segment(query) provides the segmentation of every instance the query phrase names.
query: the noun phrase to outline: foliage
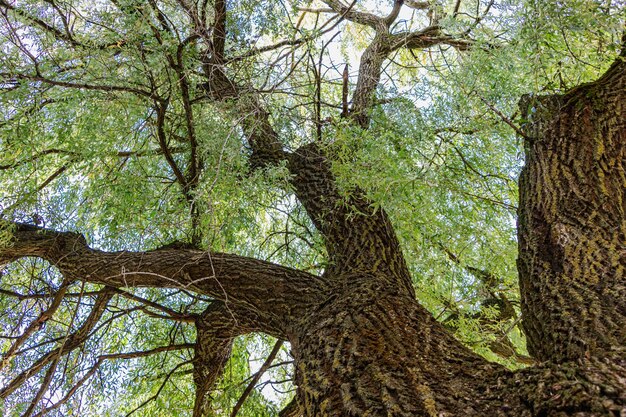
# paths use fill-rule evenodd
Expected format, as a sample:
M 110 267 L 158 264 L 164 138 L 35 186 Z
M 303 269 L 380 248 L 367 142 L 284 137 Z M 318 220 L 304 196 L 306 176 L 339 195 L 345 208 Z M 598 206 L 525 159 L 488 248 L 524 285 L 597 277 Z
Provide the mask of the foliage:
M 522 164 L 520 141 L 514 128 L 524 125 L 516 106 L 521 95 L 561 92 L 589 80 L 605 69 L 617 51 L 624 18 L 624 2 L 592 0 L 497 2 L 463 1 L 457 17 L 453 1 L 440 5 L 447 15 L 440 23 L 448 33 L 469 33 L 474 46 L 465 52 L 441 45 L 419 50 L 397 50 L 387 63 L 378 91 L 370 128 L 367 132 L 341 120 L 343 64 L 349 64 L 349 88 L 354 87 L 358 57 L 373 35 L 370 29 L 329 14 L 303 11 L 320 5 L 305 0 L 288 3 L 259 1 L 229 3 L 224 70 L 242 85 L 249 85 L 271 110 L 271 120 L 286 149 L 294 149 L 322 132 L 321 142 L 335 158 L 333 167 L 343 193 L 365 192 L 375 204 L 389 212 L 414 276 L 418 299 L 475 351 L 515 368 L 525 365 L 516 274 L 516 180 Z M 320 236 L 289 188 L 285 168 L 251 169 L 247 161 L 252 151 L 244 139 L 239 110 L 226 99 L 219 105 L 206 99 L 202 66 L 210 45 L 193 37 L 196 29 L 177 1 L 25 1 L 1 2 L 0 42 L 0 206 L 2 218 L 84 233 L 91 246 L 111 250 L 149 250 L 177 240 L 197 244 L 204 250 L 234 252 L 317 273 L 324 272 L 326 257 Z M 78 383 L 77 392 L 51 415 L 136 415 L 190 415 L 189 400 L 194 394 L 191 372 L 192 349 L 188 347 L 137 358 L 104 360 L 87 383 L 79 384 L 102 355 L 152 350 L 161 346 L 192 344 L 196 333 L 191 323 L 165 317 L 163 309 L 187 316 L 200 312 L 212 301 L 183 290 L 143 289 L 115 293 L 82 347 L 49 364 L 6 399 L 5 415 L 23 415 L 52 365 L 54 377 L 37 410 L 64 397 Z M 6 352 L 18 336 L 48 308 L 65 281 L 50 265 L 30 259 L 5 266 L 0 283 L 1 352 Z M 72 282 L 55 314 L 25 342 L 0 380 L 3 385 L 87 322 L 90 308 L 107 288 Z M 273 341 L 259 335 L 238 339 L 214 403 L 228 411 L 238 399 L 255 359 L 269 352 Z M 288 381 L 279 393 L 254 392 L 239 415 L 272 415 L 288 399 L 292 385 Z M 428 26 L 426 11 L 406 9 L 390 31 Z M 507 356 L 490 351 L 490 343 L 505 340 L 513 347 Z M 391 8 L 388 2 L 364 2 L 358 6 L 383 13 Z M 286 363 L 267 378 L 287 381 L 291 371 Z M 173 167 L 184 174 L 199 170 L 184 188 Z M 10 233 L 0 228 L 0 243 L 10 246 Z M 268 47 L 286 39 L 285 48 Z M 191 100 L 193 120 L 189 116 L 186 100 Z M 212 3 L 204 18 L 213 20 Z M 176 71 L 184 73 L 184 88 Z

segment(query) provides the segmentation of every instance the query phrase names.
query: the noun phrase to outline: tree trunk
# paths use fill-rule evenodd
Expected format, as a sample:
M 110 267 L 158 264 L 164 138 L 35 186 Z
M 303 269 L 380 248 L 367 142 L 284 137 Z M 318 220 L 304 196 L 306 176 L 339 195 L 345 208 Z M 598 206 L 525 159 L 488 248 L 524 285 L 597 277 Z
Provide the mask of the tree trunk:
M 343 288 L 339 289 L 329 302 L 310 314 L 298 328 L 298 332 L 290 338 L 296 361 L 296 380 L 298 387 L 298 398 L 306 416 L 416 416 L 465 415 L 478 414 L 479 395 L 473 383 L 475 378 L 494 375 L 500 368 L 488 363 L 464 347 L 413 298 L 397 292 L 389 291 L 383 283 L 372 284 L 372 277 L 348 276 Z
M 527 102 L 526 110 L 534 111 L 529 130 L 526 166 L 520 179 L 519 242 L 519 267 L 523 321 L 530 353 L 539 360 L 559 362 L 608 353 L 613 349 L 626 347 L 626 194 L 626 64 L 620 59 L 597 81 L 581 86 L 562 96 L 553 96 Z
M 563 95 L 522 100 L 522 109 L 528 119 L 526 145 L 526 164 L 521 176 L 518 232 L 519 242 L 518 264 L 523 321 L 529 352 L 543 364 L 519 373 L 518 378 L 527 382 L 518 388 L 518 394 L 534 415 L 626 415 L 626 156 L 626 65 L 622 54 L 603 76 L 594 82 L 582 85 Z
M 0 265 L 27 256 L 38 256 L 56 265 L 67 280 L 81 280 L 113 287 L 139 287 L 182 288 L 212 297 L 216 302 L 194 320 L 198 330 L 193 373 L 197 389 L 194 417 L 211 414 L 211 392 L 229 356 L 233 337 L 257 330 L 290 342 L 294 356 L 297 387 L 296 399 L 282 415 L 329 416 L 626 416 L 626 64 L 621 57 L 601 78 L 564 95 L 526 101 L 529 116 L 526 162 L 520 181 L 519 267 L 523 320 L 530 352 L 541 364 L 515 373 L 482 359 L 461 344 L 416 301 L 412 281 L 395 232 L 384 210 L 374 208 L 358 189 L 348 198 L 339 193 L 327 154 L 314 142 L 291 153 L 285 152 L 259 99 L 241 99 L 241 90 L 220 68 L 223 43 L 217 42 L 205 66 L 208 96 L 215 101 L 233 101 L 245 118 L 241 124 L 252 150 L 251 165 L 258 167 L 286 162 L 295 193 L 323 238 L 328 254 L 328 266 L 321 276 L 241 256 L 168 247 L 148 252 L 106 252 L 90 249 L 81 235 L 14 223 L 14 238 L 10 245 L 0 248 Z M 395 39 L 384 26 L 364 58 L 351 111 L 356 124 L 365 128 L 385 53 L 395 49 L 378 43 Z M 59 355 L 80 347 L 116 290 L 105 288 L 84 327 L 68 337 L 67 345 L 37 359 L 32 367 L 8 381 L 0 391 L 0 400 L 12 395 L 31 375 L 56 365 Z M 23 341 L 17 338 L 0 364 L 7 365 Z M 382 20 L 348 9 L 343 13 L 377 23 Z M 424 45 L 444 41 L 422 32 Z M 223 38 L 223 21 L 213 31 Z M 217 19 L 225 19 L 223 1 Z M 327 2 L 343 11 L 340 2 Z M 51 308 L 41 320 L 55 313 Z

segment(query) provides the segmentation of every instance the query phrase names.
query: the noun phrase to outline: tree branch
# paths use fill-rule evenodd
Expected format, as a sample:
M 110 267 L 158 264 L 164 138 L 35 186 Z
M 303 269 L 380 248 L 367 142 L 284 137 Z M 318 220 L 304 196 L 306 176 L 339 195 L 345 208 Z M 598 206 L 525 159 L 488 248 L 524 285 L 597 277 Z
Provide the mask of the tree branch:
M 117 46 L 124 41 L 113 42 L 105 44 L 89 44 L 79 41 L 73 37 L 66 24 L 66 20 L 62 18 L 65 25 L 65 30 L 63 31 L 39 18 L 30 14 L 23 10 L 18 8 L 4 0 L 0 0 L 0 7 L 2 7 L 13 12 L 14 14 L 31 23 L 56 39 L 65 42 L 74 47 L 79 47 L 92 49 L 93 48 L 103 50 L 113 46 Z M 64 14 L 56 7 L 54 7 L 60 18 Z
M 326 280 L 311 274 L 259 260 L 231 254 L 204 252 L 193 250 L 167 248 L 144 252 L 108 252 L 91 249 L 81 235 L 70 232 L 60 232 L 26 224 L 14 223 L 14 236 L 11 245 L 0 249 L 0 265 L 27 256 L 39 257 L 47 260 L 59 268 L 68 279 L 74 279 L 116 287 L 140 287 L 185 288 L 210 296 L 259 315 L 260 321 L 264 323 L 264 331 L 273 334 L 305 311 L 323 300 L 323 295 L 327 288 Z
M 224 368 L 231 354 L 234 337 L 260 330 L 254 321 L 254 317 L 248 314 L 242 314 L 234 307 L 219 301 L 215 301 L 196 319 L 197 338 L 193 363 L 194 368 L 193 375 L 196 388 L 193 417 L 203 417 L 210 413 L 211 401 L 211 393 L 214 389 L 217 382 L 223 375 Z
M 326 274 L 337 276 L 350 273 L 380 274 L 390 285 L 412 294 L 413 292 L 409 271 L 392 226 L 384 210 L 374 208 L 371 203 L 363 194 L 361 190 L 356 190 L 350 197 L 343 197 L 337 188 L 336 180 L 331 170 L 331 163 L 317 144 L 314 143 L 301 147 L 290 156 L 288 167 L 293 175 L 291 180 L 298 198 L 303 204 L 316 227 L 324 237 L 330 259 Z
M 276 356 L 282 347 L 283 344 L 283 340 L 278 340 L 275 344 L 272 350 L 261 367 L 253 377 L 249 383 L 244 390 L 242 394 L 233 408 L 230 417 L 236 417 L 241 407 L 256 385 L 261 376 L 264 374 L 271 365 Z
M 353 22 L 369 26 L 376 29 L 383 24 L 383 18 L 370 13 L 353 10 L 353 7 L 356 2 L 354 2 L 350 5 L 345 5 L 339 0 L 323 0 L 323 2 L 329 6 L 333 10 L 344 18 Z

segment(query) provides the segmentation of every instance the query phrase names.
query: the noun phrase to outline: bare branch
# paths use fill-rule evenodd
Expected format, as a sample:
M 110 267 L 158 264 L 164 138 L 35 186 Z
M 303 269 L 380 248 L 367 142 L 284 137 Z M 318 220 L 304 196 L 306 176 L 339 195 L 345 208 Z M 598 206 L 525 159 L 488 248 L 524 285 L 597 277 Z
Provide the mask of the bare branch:
M 178 166 L 170 152 L 164 125 L 165 123 L 165 115 L 167 110 L 168 102 L 161 103 L 155 102 L 157 117 L 157 138 L 159 142 L 159 145 L 168 164 L 171 168 L 177 180 L 181 186 L 185 196 L 188 200 L 192 197 L 188 193 L 188 187 L 187 180 Z
M 116 292 L 124 297 L 151 307 L 162 312 L 167 316 L 179 321 L 188 322 L 195 322 L 195 315 L 181 313 L 177 311 L 171 309 L 153 301 L 144 298 L 123 290 L 117 289 L 116 288 Z
M 256 385 L 261 376 L 264 374 L 271 365 L 276 356 L 280 350 L 283 344 L 283 340 L 278 340 L 275 344 L 272 350 L 261 367 L 257 372 L 249 383 L 244 390 L 242 394 L 233 408 L 230 417 L 236 417 L 241 407 Z
M 456 0 L 456 2 L 453 9 L 453 17 L 457 17 L 458 14 L 460 9 L 461 3 L 462 0 Z
M 159 353 L 172 351 L 177 350 L 181 350 L 192 349 L 197 345 L 189 343 L 183 344 L 175 344 L 164 346 L 157 347 L 149 350 L 117 353 L 105 354 L 98 356 L 98 361 L 122 359 L 132 359 L 150 356 L 154 355 Z
M 52 381 L 54 374 L 55 374 L 60 357 L 55 357 L 49 367 L 41 384 L 36 394 L 28 408 L 24 414 L 22 414 L 22 417 L 30 417 L 32 414 L 35 408 L 40 401 L 43 396 L 48 389 Z

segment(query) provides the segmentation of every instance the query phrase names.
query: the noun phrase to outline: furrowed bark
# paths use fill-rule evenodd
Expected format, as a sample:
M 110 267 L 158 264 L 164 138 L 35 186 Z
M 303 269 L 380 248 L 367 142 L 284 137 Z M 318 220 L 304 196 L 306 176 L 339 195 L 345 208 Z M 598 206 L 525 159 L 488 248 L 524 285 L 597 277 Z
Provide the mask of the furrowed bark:
M 308 144 L 290 155 L 289 168 L 293 175 L 292 182 L 298 198 L 305 207 L 316 227 L 324 237 L 330 258 L 326 274 L 335 277 L 362 272 L 369 272 L 371 277 L 375 275 L 394 288 L 400 288 L 407 294 L 414 294 L 409 272 L 398 241 L 389 219 L 382 209 L 374 209 L 370 201 L 363 196 L 359 190 L 349 198 L 342 197 L 339 193 L 334 176 L 331 171 L 331 164 L 321 149 L 315 144 Z
M 214 415 L 211 406 L 212 394 L 216 384 L 223 375 L 224 369 L 230 357 L 234 338 L 241 335 L 260 330 L 254 321 L 255 317 L 248 314 L 239 314 L 235 306 L 229 307 L 225 302 L 215 301 L 196 319 L 197 338 L 195 347 L 194 368 L 193 376 L 196 387 L 196 393 L 193 412 L 193 417 L 204 417 Z
M 304 415 L 303 407 L 298 403 L 297 395 L 279 412 L 279 417 L 300 417 Z
M 59 232 L 30 225 L 14 224 L 14 238 L 10 246 L 0 249 L 0 265 L 27 256 L 40 257 L 55 265 L 67 278 L 86 281 L 116 287 L 142 287 L 183 288 L 205 294 L 251 312 L 258 318 L 262 330 L 274 336 L 279 329 L 282 333 L 294 317 L 300 317 L 309 306 L 318 304 L 327 285 L 324 279 L 311 274 L 255 259 L 229 254 L 180 249 L 159 249 L 147 252 L 107 252 L 91 249 L 80 234 L 68 232 Z
M 269 120 L 269 114 L 253 94 L 243 94 L 243 89 L 227 77 L 224 71 L 209 60 L 205 64 L 205 72 L 210 80 L 206 88 L 210 97 L 217 101 L 234 100 L 237 112 L 243 116 L 240 121 L 253 153 L 250 162 L 253 168 L 268 166 L 287 160 L 296 194 L 317 227 L 324 237 L 328 252 L 332 258 L 327 276 L 356 270 L 380 272 L 384 270 L 387 283 L 403 288 L 407 293 L 413 293 L 408 270 L 393 229 L 385 213 L 381 210 L 374 210 L 369 201 L 360 195 L 346 199 L 339 195 L 331 169 L 330 162 L 322 150 L 315 144 L 306 145 L 291 154 L 283 150 L 280 139 Z M 362 93 L 371 97 L 371 89 Z M 377 67 L 379 72 L 382 58 Z M 354 215 L 355 208 L 360 214 Z M 378 82 L 379 77 L 373 81 Z
M 519 241 L 519 257 L 518 264 L 522 303 L 523 324 L 528 341 L 529 352 L 539 360 L 559 362 L 584 358 L 626 346 L 626 122 L 626 63 L 620 59 L 597 81 L 581 86 L 562 96 L 543 97 L 525 104 L 535 110 L 528 132 L 530 138 L 526 143 L 526 165 L 520 178 Z
M 413 416 L 417 415 L 436 416 L 445 411 L 458 408 L 457 402 L 469 394 L 461 384 L 463 380 L 458 373 L 468 373 L 467 363 L 484 364 L 482 360 L 456 344 L 442 327 L 409 296 L 390 293 L 386 287 L 368 285 L 368 279 L 359 280 L 354 277 L 345 293 L 334 297 L 331 303 L 320 308 L 305 325 L 306 331 L 300 333 L 292 342 L 296 354 L 297 380 L 306 416 L 376 415 Z M 460 362 L 450 361 L 445 368 L 441 367 L 443 358 L 453 354 Z

